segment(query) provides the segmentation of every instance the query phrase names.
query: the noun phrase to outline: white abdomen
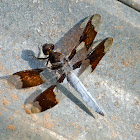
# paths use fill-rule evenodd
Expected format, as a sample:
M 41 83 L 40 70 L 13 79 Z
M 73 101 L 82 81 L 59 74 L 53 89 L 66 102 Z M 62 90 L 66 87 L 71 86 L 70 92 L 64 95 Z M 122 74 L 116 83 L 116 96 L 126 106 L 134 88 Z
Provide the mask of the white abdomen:
M 80 93 L 80 94 L 82 98 L 88 105 L 90 107 L 96 112 L 104 116 L 104 114 L 101 110 L 94 98 L 92 96 L 87 90 L 80 80 L 74 73 L 70 72 L 69 74 L 68 72 L 67 79 L 67 80 L 74 89 L 79 93 Z

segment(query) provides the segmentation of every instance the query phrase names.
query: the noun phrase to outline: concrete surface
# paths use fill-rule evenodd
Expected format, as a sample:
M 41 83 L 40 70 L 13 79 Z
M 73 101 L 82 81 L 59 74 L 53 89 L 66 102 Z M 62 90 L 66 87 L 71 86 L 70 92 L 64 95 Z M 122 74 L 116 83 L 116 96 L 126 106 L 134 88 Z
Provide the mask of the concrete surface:
M 62 140 L 68 139 L 77 140 L 136 140 L 140 139 L 140 113 L 139 109 L 140 91 L 140 45 L 140 14 L 136 11 L 117 1 L 111 0 L 80 0 L 82 1 L 74 0 L 70 1 L 62 0 L 50 0 L 46 1 L 36 0 L 31 1 L 25 0 L 18 1 L 14 0 L 10 1 L 2 0 L 0 2 L 0 78 L 0 140 L 23 140 L 33 139 L 36 140 L 53 140 L 57 139 Z M 105 117 L 100 116 L 86 107 L 81 101 L 79 96 L 68 84 L 63 87 L 63 92 L 59 91 L 64 96 L 58 105 L 51 109 L 39 114 L 26 114 L 23 108 L 25 102 L 31 94 L 35 94 L 44 90 L 46 86 L 41 86 L 22 90 L 18 90 L 11 87 L 3 77 L 11 74 L 15 72 L 27 69 L 37 68 L 43 65 L 42 63 L 30 58 L 29 55 L 34 53 L 38 55 L 38 46 L 47 42 L 56 44 L 56 45 L 60 50 L 64 43 L 70 43 L 71 40 L 62 41 L 62 37 L 76 24 L 82 19 L 88 16 L 96 13 L 100 14 L 102 18 L 100 31 L 96 39 L 99 40 L 109 36 L 114 38 L 114 43 L 110 51 L 103 59 L 93 73 L 85 77 L 82 81 L 104 111 L 105 113 Z
M 140 1 L 138 0 L 118 0 L 121 2 L 136 10 L 139 12 L 140 12 Z

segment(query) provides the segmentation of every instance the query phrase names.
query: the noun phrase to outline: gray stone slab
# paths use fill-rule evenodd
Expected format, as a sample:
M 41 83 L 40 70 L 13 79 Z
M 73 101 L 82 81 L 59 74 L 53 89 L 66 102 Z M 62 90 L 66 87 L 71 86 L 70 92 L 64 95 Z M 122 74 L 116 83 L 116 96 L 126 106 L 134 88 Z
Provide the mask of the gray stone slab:
M 32 0 L 34 1 L 23 0 L 19 1 L 15 0 L 10 1 L 2 0 L 0 2 L 0 78 L 0 139 L 3 140 L 9 139 L 14 140 L 18 139 L 51 140 L 59 139 L 60 140 L 66 139 L 87 140 L 115 140 L 138 140 L 140 137 L 140 113 L 139 109 L 140 91 L 140 76 L 139 72 L 140 68 L 140 14 L 134 10 L 117 1 L 111 0 L 84 0 L 78 1 L 54 0 L 50 1 Z M 38 46 L 47 42 L 56 44 L 59 49 L 63 45 L 59 42 L 66 33 L 76 24 L 82 19 L 90 15 L 98 13 L 102 16 L 101 27 L 96 39 L 97 40 L 103 39 L 110 36 L 114 38 L 114 42 L 110 51 L 103 59 L 93 73 L 81 80 L 104 111 L 106 115 L 103 117 L 90 110 L 88 110 L 77 93 L 68 85 L 63 86 L 63 98 L 59 104 L 53 108 L 42 113 L 29 115 L 25 113 L 23 108 L 25 102 L 31 94 L 43 91 L 46 87 L 42 86 L 24 90 L 18 90 L 11 87 L 3 77 L 18 71 L 39 67 L 43 65 L 42 63 L 30 58 L 28 55 L 33 53 L 38 54 Z M 92 113 L 94 117 L 89 114 Z
M 118 0 L 121 2 L 127 5 L 136 10 L 140 12 L 140 1 L 138 0 Z

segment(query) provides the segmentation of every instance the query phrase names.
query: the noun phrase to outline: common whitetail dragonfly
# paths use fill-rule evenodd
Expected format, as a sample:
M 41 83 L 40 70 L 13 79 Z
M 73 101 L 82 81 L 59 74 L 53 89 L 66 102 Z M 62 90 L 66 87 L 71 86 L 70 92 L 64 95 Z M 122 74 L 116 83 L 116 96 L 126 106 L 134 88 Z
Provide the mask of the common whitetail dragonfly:
M 113 38 L 109 37 L 105 39 L 95 47 L 93 49 L 92 46 L 93 42 L 99 30 L 101 18 L 102 17 L 98 14 L 94 14 L 96 15 L 91 16 L 87 22 L 79 39 L 78 45 L 74 46 L 70 46 L 73 47 L 71 52 L 68 53 L 70 54 L 66 56 L 63 53 L 54 51 L 55 46 L 52 44 L 44 44 L 42 47 L 42 51 L 45 57 L 41 58 L 33 56 L 37 59 L 46 61 L 46 66 L 50 65 L 49 69 L 57 71 L 59 74 L 59 76 L 55 84 L 52 85 L 34 99 L 31 109 L 31 113 L 35 113 L 42 112 L 53 107 L 57 104 L 57 101 L 55 95 L 54 90 L 57 86 L 57 83 L 61 83 L 64 81 L 65 77 L 69 83 L 81 96 L 84 102 L 93 110 L 101 115 L 105 116 L 103 112 L 100 108 L 95 100 L 82 83 L 78 77 L 78 76 L 73 72 L 77 70 L 79 73 L 79 75 L 86 69 L 90 67 L 91 73 L 94 70 L 99 62 L 107 52 L 110 48 L 113 42 Z M 41 84 L 45 83 L 45 78 L 43 74 L 42 74 L 45 69 L 46 68 L 40 68 L 36 69 L 26 70 L 14 73 L 9 79 L 10 83 L 12 83 L 15 87 L 19 89 L 22 88 L 27 88 L 37 86 Z M 79 58 L 77 60 L 72 66 L 71 62 L 72 60 L 78 53 L 81 54 Z

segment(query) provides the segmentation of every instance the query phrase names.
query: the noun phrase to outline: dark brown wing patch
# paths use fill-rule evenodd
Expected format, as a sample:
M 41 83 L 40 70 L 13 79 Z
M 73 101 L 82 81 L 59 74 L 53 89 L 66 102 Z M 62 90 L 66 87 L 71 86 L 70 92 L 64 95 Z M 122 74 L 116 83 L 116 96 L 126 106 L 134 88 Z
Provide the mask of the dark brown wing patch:
M 89 48 L 94 40 L 99 29 L 101 17 L 100 15 L 96 14 L 97 15 L 93 15 L 88 22 L 83 32 L 81 37 L 80 38 L 80 43 L 84 41 L 85 43 L 86 48 L 89 49 Z
M 81 61 L 79 61 L 73 65 L 73 69 L 76 70 L 74 69 L 80 68 L 78 72 L 78 76 L 80 76 L 85 70 L 86 69 L 90 66 L 91 68 L 92 69 L 88 72 L 90 73 L 94 70 L 100 61 L 110 48 L 113 42 L 113 38 L 109 37 L 109 38 L 104 39 L 101 43 L 94 48 L 87 56 L 85 60 Z
M 14 85 L 17 89 L 24 88 L 33 87 L 44 83 L 45 82 L 40 75 L 40 73 L 44 70 L 40 69 L 31 69 L 33 70 L 28 70 L 17 72 L 10 76 L 10 78 L 8 80 L 10 84 Z
M 87 54 L 87 50 L 89 49 L 93 42 L 99 29 L 100 25 L 101 16 L 98 14 L 96 14 L 92 16 L 87 23 L 85 28 L 79 40 L 79 45 L 77 46 L 73 49 L 68 57 L 69 62 L 75 55 L 79 50 L 79 53 L 85 53 L 85 57 Z M 81 59 L 84 59 L 82 56 Z
M 99 62 L 102 58 L 107 52 L 110 48 L 113 42 L 113 38 L 110 37 L 105 39 L 98 45 L 97 44 L 97 48 L 96 46 L 95 49 L 89 54 L 85 60 L 89 59 L 90 61 L 91 66 L 92 70 L 93 71 L 96 67 Z
M 82 64 L 82 61 L 80 61 L 76 62 L 73 66 L 73 70 L 77 69 L 78 67 L 79 69 Z
M 59 79 L 57 81 L 58 83 L 62 83 L 64 80 L 66 76 L 66 74 L 64 72 Z
M 34 101 L 31 108 L 31 113 L 37 113 L 42 112 L 53 107 L 58 103 L 56 99 L 56 95 L 54 93 L 54 91 L 53 91 L 56 86 L 57 85 L 54 85 L 50 87 L 39 95 Z

